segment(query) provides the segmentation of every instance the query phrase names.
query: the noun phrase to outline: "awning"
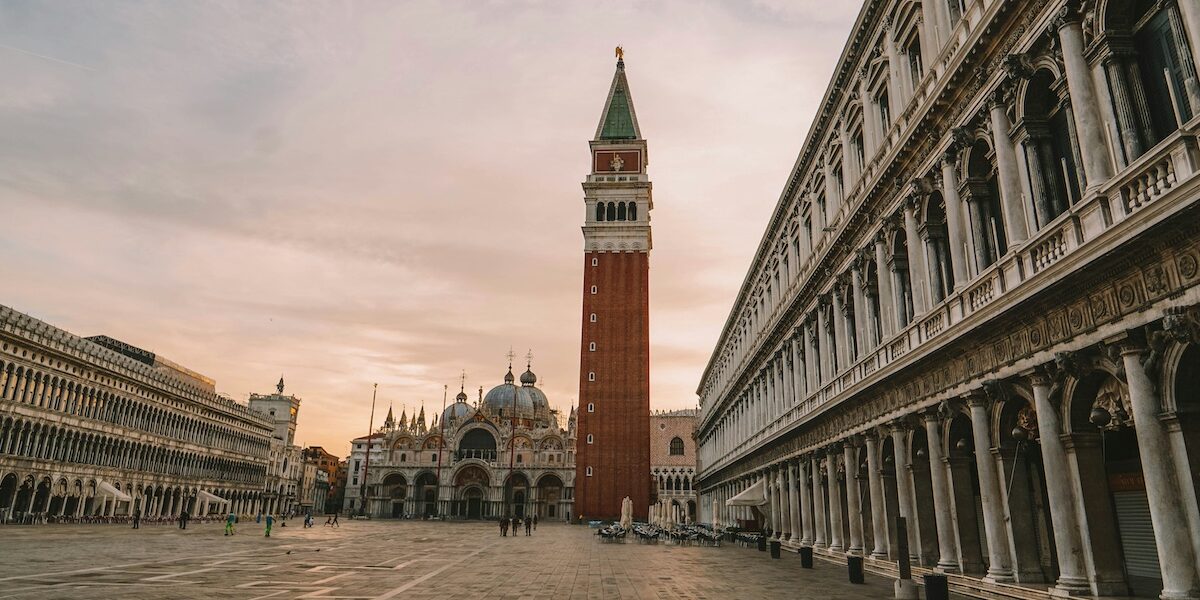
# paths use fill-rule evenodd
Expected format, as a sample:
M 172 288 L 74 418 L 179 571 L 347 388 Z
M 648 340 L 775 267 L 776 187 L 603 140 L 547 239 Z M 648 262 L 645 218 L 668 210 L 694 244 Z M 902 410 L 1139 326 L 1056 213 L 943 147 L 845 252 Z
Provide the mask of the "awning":
M 132 497 L 106 482 L 102 481 L 98 484 L 97 493 L 115 497 L 119 501 L 123 501 L 128 502 L 132 500 Z
M 764 480 L 760 480 L 732 498 L 726 501 L 726 506 L 762 506 L 768 504 L 765 492 L 765 485 Z
M 203 501 L 223 504 L 227 502 L 226 500 L 206 491 L 199 490 L 197 494 L 197 499 Z

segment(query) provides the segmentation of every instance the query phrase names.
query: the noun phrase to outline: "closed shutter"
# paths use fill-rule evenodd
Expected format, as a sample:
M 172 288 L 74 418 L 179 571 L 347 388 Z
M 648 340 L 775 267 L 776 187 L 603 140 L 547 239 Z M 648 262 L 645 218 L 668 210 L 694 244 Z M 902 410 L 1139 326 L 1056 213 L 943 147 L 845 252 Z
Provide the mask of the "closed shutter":
M 1144 490 L 1131 491 L 1113 492 L 1113 499 L 1117 515 L 1119 535 L 1122 545 L 1127 573 L 1131 576 L 1161 579 L 1161 572 L 1147 498 Z

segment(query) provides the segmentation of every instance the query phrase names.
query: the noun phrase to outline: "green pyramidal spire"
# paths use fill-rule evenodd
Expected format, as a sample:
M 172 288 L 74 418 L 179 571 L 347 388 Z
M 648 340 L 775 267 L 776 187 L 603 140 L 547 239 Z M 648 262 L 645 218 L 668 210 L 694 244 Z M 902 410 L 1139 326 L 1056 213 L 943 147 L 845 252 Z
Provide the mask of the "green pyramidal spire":
M 596 134 L 596 140 L 628 140 L 641 139 L 640 130 L 638 125 L 625 73 L 623 58 L 617 61 L 616 70 L 605 105 L 601 121 Z

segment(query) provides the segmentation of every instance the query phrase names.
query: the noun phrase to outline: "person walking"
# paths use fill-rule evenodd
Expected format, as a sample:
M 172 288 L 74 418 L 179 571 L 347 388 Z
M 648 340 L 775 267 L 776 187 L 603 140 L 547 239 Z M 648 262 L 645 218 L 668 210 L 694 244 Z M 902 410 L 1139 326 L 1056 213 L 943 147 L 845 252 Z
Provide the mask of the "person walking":
M 180 514 L 179 519 L 179 529 L 186 529 L 187 523 L 189 518 L 189 514 L 186 510 L 182 510 Z
M 231 512 L 227 515 L 224 534 L 226 536 L 232 535 L 235 533 L 234 529 L 234 525 L 236 522 L 236 513 Z
M 518 529 L 520 525 L 520 520 L 517 516 L 513 516 L 511 522 L 511 530 L 515 538 L 518 532 Z
M 270 537 L 272 528 L 275 521 L 274 516 L 268 513 L 265 518 L 265 537 Z
M 135 510 L 133 514 L 132 529 L 140 529 L 140 522 L 141 514 L 140 510 Z
M 509 518 L 506 516 L 500 520 L 500 529 L 502 537 L 506 537 L 509 526 Z
M 338 513 L 334 513 L 332 522 L 332 526 L 335 527 L 340 528 L 340 525 L 338 519 L 339 515 Z
M 524 518 L 524 522 L 525 534 L 527 536 L 531 536 L 532 518 L 528 515 Z
M 538 522 L 538 516 L 534 513 L 532 522 L 533 526 L 533 530 L 536 531 L 537 526 Z

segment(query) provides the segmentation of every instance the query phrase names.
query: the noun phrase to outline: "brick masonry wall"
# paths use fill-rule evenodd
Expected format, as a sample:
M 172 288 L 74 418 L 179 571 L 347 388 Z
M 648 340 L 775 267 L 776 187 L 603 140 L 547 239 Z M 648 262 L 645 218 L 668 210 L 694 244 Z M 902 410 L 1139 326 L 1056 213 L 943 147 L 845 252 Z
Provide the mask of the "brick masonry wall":
M 690 415 L 656 416 L 651 416 L 650 431 L 651 464 L 655 466 L 684 467 L 696 467 L 696 445 L 693 436 L 696 426 L 696 417 Z M 669 452 L 670 441 L 677 436 L 684 442 L 684 456 L 671 456 Z
M 580 383 L 574 515 L 589 518 L 619 518 L 622 499 L 628 495 L 633 501 L 635 515 L 645 515 L 649 505 L 650 489 L 648 254 L 644 252 L 609 253 L 589 252 L 585 254 L 584 273 Z M 594 470 L 591 478 L 585 474 L 589 465 Z M 588 413 L 588 403 L 594 404 L 595 412 Z M 589 433 L 594 437 L 591 445 L 586 442 Z M 598 315 L 595 324 L 590 319 L 591 313 Z M 596 342 L 596 351 L 589 350 L 591 342 Z M 590 293 L 592 285 L 597 286 L 597 294 Z M 595 373 L 595 381 L 589 381 L 589 373 Z M 592 266 L 592 258 L 597 258 L 597 266 Z

